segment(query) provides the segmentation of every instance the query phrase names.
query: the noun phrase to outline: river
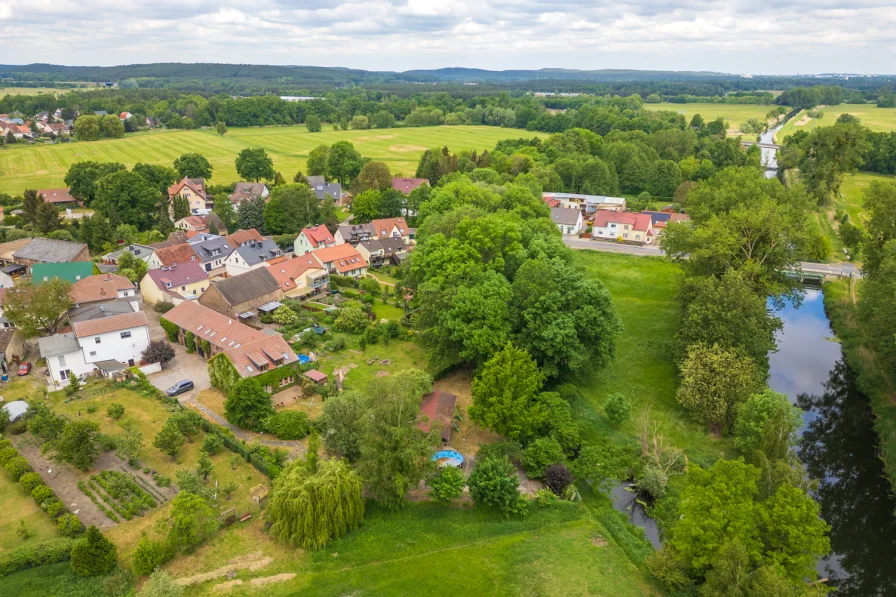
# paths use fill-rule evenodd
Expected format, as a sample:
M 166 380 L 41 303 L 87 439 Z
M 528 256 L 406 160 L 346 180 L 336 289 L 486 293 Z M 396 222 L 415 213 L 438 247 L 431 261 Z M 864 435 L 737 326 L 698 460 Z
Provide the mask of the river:
M 798 453 L 810 476 L 819 480 L 819 488 L 812 496 L 821 504 L 821 517 L 830 524 L 831 554 L 818 563 L 817 571 L 837 589 L 837 597 L 890 597 L 896 595 L 896 500 L 884 473 L 869 400 L 856 386 L 855 374 L 844 361 L 840 345 L 835 339 L 824 310 L 822 290 L 807 289 L 799 308 L 789 303 L 777 313 L 784 324 L 777 337 L 778 351 L 770 355 L 769 387 L 788 396 L 803 412 Z M 610 495 L 614 506 L 629 515 L 630 521 L 643 529 L 656 549 L 660 546 L 660 538 L 655 521 L 649 518 L 634 494 L 625 490 L 627 483 L 616 487 Z
M 778 166 L 776 157 L 777 150 L 772 148 L 761 148 L 761 162 L 766 168 L 765 174 L 766 178 L 773 178 L 777 176 L 777 172 Z M 766 131 L 759 136 L 759 143 L 764 144 L 775 144 L 774 135 L 784 126 L 784 122 Z

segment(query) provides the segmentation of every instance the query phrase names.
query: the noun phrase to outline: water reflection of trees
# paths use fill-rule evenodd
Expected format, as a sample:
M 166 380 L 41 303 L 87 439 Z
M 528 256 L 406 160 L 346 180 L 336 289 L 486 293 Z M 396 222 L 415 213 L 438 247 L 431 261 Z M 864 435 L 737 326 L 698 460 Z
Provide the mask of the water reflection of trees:
M 831 539 L 832 553 L 839 557 L 839 570 L 835 563 L 824 572 L 838 588 L 836 595 L 843 597 L 859 597 L 895 595 L 896 589 L 896 501 L 884 476 L 868 400 L 856 387 L 854 373 L 840 360 L 831 372 L 823 396 L 800 395 L 796 401 L 801 408 L 818 414 L 807 424 L 800 446 L 800 456 L 812 477 L 821 479 L 817 495 L 821 503 L 821 515 L 832 526 Z

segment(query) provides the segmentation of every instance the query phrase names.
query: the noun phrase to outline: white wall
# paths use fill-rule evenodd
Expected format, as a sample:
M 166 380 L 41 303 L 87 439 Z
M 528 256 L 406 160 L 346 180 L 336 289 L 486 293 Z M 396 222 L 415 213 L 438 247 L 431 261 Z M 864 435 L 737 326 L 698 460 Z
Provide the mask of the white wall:
M 64 367 L 60 362 L 60 356 L 49 357 L 46 359 L 49 371 L 54 382 L 58 385 L 68 385 L 68 378 L 62 379 L 60 373 L 61 370 L 69 370 L 71 375 L 75 375 L 82 376 L 90 373 L 96 369 L 94 365 L 85 363 L 82 351 L 76 351 L 61 356 L 64 360 Z
M 84 362 L 90 365 L 98 361 L 113 360 L 124 363 L 129 363 L 129 359 L 133 359 L 135 364 L 139 363 L 141 353 L 149 345 L 149 331 L 147 326 L 142 326 L 125 330 L 84 337 L 78 337 L 78 342 L 82 349 Z M 121 338 L 122 332 L 130 332 L 131 338 Z M 95 342 L 98 337 L 101 343 Z

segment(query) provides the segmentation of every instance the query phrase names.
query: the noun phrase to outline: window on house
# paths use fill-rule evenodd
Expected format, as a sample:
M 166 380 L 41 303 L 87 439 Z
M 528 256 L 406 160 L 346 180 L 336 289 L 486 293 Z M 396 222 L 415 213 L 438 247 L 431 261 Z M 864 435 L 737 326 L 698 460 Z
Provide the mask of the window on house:
M 95 336 L 95 342 L 96 344 L 100 344 L 101 342 L 101 338 L 97 336 L 96 338 Z
M 60 378 L 63 380 L 67 380 L 70 373 L 70 371 L 66 370 L 61 370 L 60 373 Z
M 125 331 L 127 332 L 121 332 L 121 334 L 120 335 L 122 339 L 130 338 L 131 336 L 131 332 L 129 331 Z
M 95 352 L 97 351 L 92 351 L 88 354 L 92 357 L 95 357 L 97 353 Z
M 66 365 L 65 359 L 64 355 L 60 355 L 59 357 L 58 355 L 58 363 L 60 367 L 65 367 Z

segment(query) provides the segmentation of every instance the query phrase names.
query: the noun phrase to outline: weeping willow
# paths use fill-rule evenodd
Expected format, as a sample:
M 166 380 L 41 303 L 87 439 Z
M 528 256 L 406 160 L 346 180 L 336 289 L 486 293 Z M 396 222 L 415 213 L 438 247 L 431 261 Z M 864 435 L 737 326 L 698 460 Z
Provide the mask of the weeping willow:
M 274 481 L 266 517 L 272 523 L 271 533 L 288 544 L 312 550 L 321 548 L 360 525 L 364 516 L 364 502 L 361 496 L 362 484 L 359 477 L 348 464 L 341 460 L 303 461 L 296 460 L 289 464 Z

